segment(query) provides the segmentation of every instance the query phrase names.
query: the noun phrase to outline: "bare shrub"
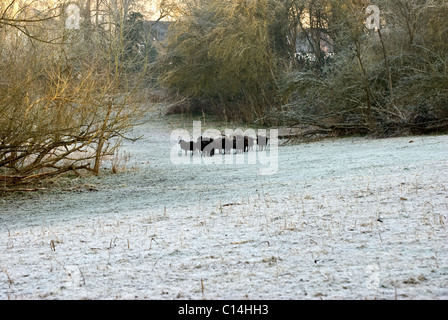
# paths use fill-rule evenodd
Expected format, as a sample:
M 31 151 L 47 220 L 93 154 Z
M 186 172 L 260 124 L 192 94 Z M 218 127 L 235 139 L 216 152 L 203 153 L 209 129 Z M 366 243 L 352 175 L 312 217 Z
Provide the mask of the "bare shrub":
M 26 17 L 12 23 L 0 25 L 0 188 L 8 188 L 53 176 L 69 171 L 77 172 L 82 169 L 98 174 L 103 158 L 114 153 L 127 133 L 139 120 L 144 112 L 138 103 L 130 103 L 134 90 L 128 87 L 129 79 L 121 70 L 120 61 L 111 59 L 120 47 L 109 46 L 109 50 L 95 42 L 90 37 L 87 41 L 82 30 L 76 33 L 66 34 L 60 31 L 46 32 L 44 27 L 36 28 L 39 23 L 57 23 L 53 20 L 37 21 L 28 30 L 30 34 L 17 31 L 17 25 L 27 22 Z M 55 43 L 49 39 L 64 39 L 62 43 Z M 114 36 L 111 32 L 107 41 L 111 41 Z

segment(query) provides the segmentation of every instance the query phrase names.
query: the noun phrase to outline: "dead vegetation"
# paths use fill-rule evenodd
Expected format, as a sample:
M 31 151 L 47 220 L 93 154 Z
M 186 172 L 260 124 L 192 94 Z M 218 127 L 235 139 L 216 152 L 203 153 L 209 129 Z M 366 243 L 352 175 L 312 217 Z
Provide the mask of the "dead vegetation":
M 37 17 L 26 0 L 20 5 L 11 0 L 0 7 L 0 191 L 34 191 L 39 189 L 23 187 L 29 183 L 73 171 L 77 176 L 82 169 L 98 174 L 103 158 L 114 154 L 129 130 L 138 123 L 144 111 L 133 98 L 136 92 L 134 85 L 139 79 L 129 79 L 121 68 L 122 62 L 117 56 L 124 47 L 120 44 L 121 30 L 109 26 L 108 33 L 96 41 L 91 35 L 98 36 L 90 25 L 78 30 L 66 30 L 62 28 L 52 28 L 63 20 L 59 20 L 64 1 L 59 2 L 59 9 L 47 9 Z

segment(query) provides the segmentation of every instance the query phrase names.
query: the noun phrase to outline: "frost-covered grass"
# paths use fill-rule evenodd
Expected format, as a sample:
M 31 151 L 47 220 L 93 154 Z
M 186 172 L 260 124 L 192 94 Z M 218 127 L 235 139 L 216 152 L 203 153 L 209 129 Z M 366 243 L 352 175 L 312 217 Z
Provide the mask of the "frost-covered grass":
M 170 162 L 170 151 L 177 143 L 170 140 L 170 130 L 155 121 L 135 131 L 135 135 L 145 134 L 141 140 L 125 146 L 125 152 L 130 155 L 129 170 L 113 175 L 75 180 L 76 187 L 23 195 L 7 195 L 0 199 L 0 299 L 231 299 L 448 299 L 448 136 L 408 137 L 378 140 L 350 138 L 279 147 L 279 171 L 273 176 L 259 176 L 260 165 L 214 165 L 196 164 L 177 166 Z M 218 155 L 224 157 L 247 157 L 247 155 Z

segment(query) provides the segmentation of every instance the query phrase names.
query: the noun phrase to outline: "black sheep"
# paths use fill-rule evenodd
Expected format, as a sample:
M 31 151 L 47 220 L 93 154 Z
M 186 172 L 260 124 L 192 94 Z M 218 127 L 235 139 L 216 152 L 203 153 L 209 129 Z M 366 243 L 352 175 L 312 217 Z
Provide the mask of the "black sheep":
M 233 148 L 235 149 L 235 153 L 241 153 L 246 152 L 246 151 L 248 147 L 248 139 L 246 136 L 236 135 L 238 136 L 233 136 Z
M 233 141 L 225 136 L 223 136 L 219 138 L 215 140 L 214 139 L 214 143 L 215 149 L 218 149 L 220 154 L 225 154 L 230 153 L 231 148 L 232 150 Z
M 261 135 L 257 135 L 257 143 L 259 147 L 260 152 L 261 150 L 265 150 L 268 143 L 269 138 L 266 137 Z
M 247 146 L 247 151 L 252 150 L 253 150 L 253 149 L 255 138 L 249 136 L 247 137 L 248 141 Z
M 212 138 L 204 138 L 201 136 L 200 136 L 197 141 L 198 145 L 199 143 L 201 147 L 201 151 L 203 155 L 208 155 L 213 156 L 214 154 L 214 139 Z
M 224 150 L 225 154 L 229 153 L 233 146 L 233 140 L 226 137 L 225 136 L 222 140 L 222 149 Z
M 224 138 L 218 138 L 214 140 L 214 148 L 217 149 L 218 149 L 219 154 L 221 154 L 225 153 L 225 145 Z
M 195 153 L 194 152 L 197 148 L 195 142 L 191 141 L 188 142 L 183 140 L 180 140 L 179 142 L 181 149 L 185 151 L 185 155 L 187 155 L 187 151 L 191 151 L 191 154 Z

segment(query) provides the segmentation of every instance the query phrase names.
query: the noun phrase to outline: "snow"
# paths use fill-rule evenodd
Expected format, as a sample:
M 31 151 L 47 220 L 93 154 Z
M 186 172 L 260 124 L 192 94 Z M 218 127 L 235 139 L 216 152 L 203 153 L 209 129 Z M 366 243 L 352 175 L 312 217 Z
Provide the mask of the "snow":
M 217 155 L 210 165 L 203 162 L 180 165 L 173 164 L 169 156 L 176 145 L 170 135 L 179 123 L 164 118 L 151 121 L 135 130 L 134 135 L 144 137 L 135 143 L 126 142 L 124 149 L 132 156 L 125 172 L 70 180 L 65 184 L 40 193 L 4 195 L 0 197 L 0 299 L 448 299 L 448 135 L 422 136 L 383 139 L 353 138 L 333 139 L 278 148 L 278 171 L 273 175 L 259 175 L 260 163 L 247 165 L 247 155 Z M 234 164 L 221 164 L 224 156 Z

